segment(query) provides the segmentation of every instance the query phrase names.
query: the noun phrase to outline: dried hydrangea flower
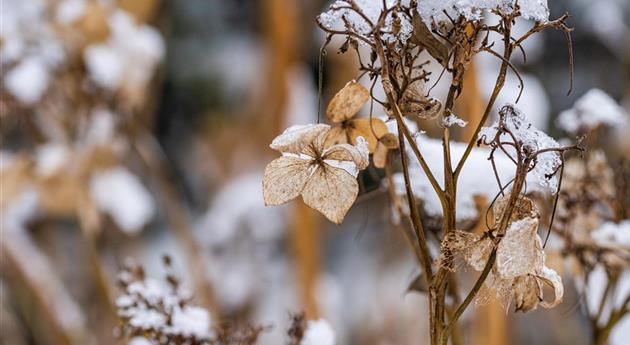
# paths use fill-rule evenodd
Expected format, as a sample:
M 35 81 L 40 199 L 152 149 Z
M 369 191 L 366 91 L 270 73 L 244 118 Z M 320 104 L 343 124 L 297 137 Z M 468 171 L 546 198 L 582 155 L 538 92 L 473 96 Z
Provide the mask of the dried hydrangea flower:
M 326 112 L 327 118 L 336 125 L 332 129 L 327 140 L 327 145 L 350 143 L 357 145 L 357 137 L 362 137 L 367 141 L 369 152 L 371 153 L 375 152 L 379 139 L 388 133 L 387 127 L 382 120 L 374 118 L 354 118 L 363 105 L 370 99 L 370 94 L 368 90 L 360 84 L 353 80 L 347 83 L 341 90 L 337 92 L 328 105 Z
M 368 153 L 367 142 L 361 137 L 357 138 L 357 145 L 339 144 L 328 146 L 326 142 L 331 130 L 330 126 L 323 124 L 290 127 L 282 134 L 274 139 L 270 147 L 282 153 L 282 157 L 276 159 L 267 165 L 263 179 L 263 197 L 266 205 L 278 205 L 283 204 L 301 195 L 306 204 L 320 212 L 333 222 L 339 224 L 356 199 L 359 188 L 356 178 L 359 171 L 365 169 L 368 164 Z

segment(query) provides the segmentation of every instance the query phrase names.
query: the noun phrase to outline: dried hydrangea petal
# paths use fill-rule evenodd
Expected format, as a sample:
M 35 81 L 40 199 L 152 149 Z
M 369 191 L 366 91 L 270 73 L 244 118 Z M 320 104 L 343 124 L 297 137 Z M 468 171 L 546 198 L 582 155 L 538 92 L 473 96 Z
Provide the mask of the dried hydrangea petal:
M 497 252 L 496 263 L 496 267 L 499 274 L 505 278 L 513 278 L 533 272 L 542 267 L 544 260 L 544 254 L 540 240 L 537 234 L 538 224 L 538 219 L 534 218 L 526 218 L 514 222 L 510 225 L 504 237 L 499 244 Z
M 548 285 L 554 289 L 554 298 L 552 302 L 542 301 L 541 306 L 545 308 L 552 308 L 561 303 L 563 299 L 564 289 L 561 278 L 556 271 L 550 268 L 543 266 L 541 270 L 537 272 L 537 278 L 540 278 L 544 283 Z
M 358 184 L 356 178 L 343 169 L 332 167 L 326 164 L 325 168 L 321 168 L 316 170 L 308 181 L 302 193 L 303 200 L 309 206 L 320 212 L 331 221 L 337 224 L 341 223 L 347 212 L 353 204 L 358 194 Z
M 478 236 L 472 233 L 460 230 L 456 230 L 447 234 L 441 243 L 440 254 L 437 264 L 439 266 L 449 270 L 454 271 L 456 267 L 455 262 L 456 264 L 457 259 L 465 256 L 465 252 L 478 241 Z
M 477 271 L 482 271 L 488 261 L 494 244 L 492 240 L 488 237 L 483 237 L 471 245 L 466 252 L 465 260 L 471 267 Z
M 540 218 L 540 213 L 536 205 L 533 200 L 525 196 L 518 198 L 510 217 L 511 222 L 528 217 L 533 218 Z M 502 217 L 504 211 L 508 203 L 510 195 L 508 194 L 497 199 L 492 208 L 496 223 L 498 224 Z
M 370 119 L 368 118 L 362 118 L 350 121 L 347 128 L 348 136 L 352 143 L 356 145 L 356 139 L 361 136 L 367 141 L 370 154 L 374 152 L 379 138 L 386 134 L 388 131 L 387 127 L 382 120 L 375 118 Z
M 289 127 L 280 135 L 275 138 L 270 145 L 270 148 L 283 153 L 290 153 L 299 154 L 318 137 L 330 130 L 330 126 L 323 124 L 310 124 L 306 125 L 300 125 Z
M 335 123 L 340 123 L 352 118 L 369 99 L 370 98 L 370 94 L 368 90 L 360 84 L 353 80 L 349 82 L 333 97 L 328 106 L 326 113 L 329 120 Z
M 263 182 L 263 194 L 265 205 L 278 205 L 283 204 L 299 196 L 312 173 L 315 166 L 310 165 L 309 161 L 296 157 L 284 156 L 276 159 L 267 165 L 264 173 Z
M 525 275 L 516 278 L 513 285 L 515 305 L 515 311 L 530 312 L 528 311 L 536 310 L 538 305 L 542 301 L 543 292 L 542 287 L 536 277 L 529 275 Z

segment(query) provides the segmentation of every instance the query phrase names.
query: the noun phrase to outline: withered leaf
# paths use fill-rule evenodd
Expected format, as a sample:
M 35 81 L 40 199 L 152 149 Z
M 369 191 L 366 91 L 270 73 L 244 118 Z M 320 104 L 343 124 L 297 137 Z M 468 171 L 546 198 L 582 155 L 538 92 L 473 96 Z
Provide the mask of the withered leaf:
M 423 21 L 418 12 L 414 10 L 412 21 L 413 29 L 412 38 L 413 42 L 422 45 L 432 57 L 436 59 L 441 64 L 446 67 L 448 65 L 449 51 L 445 44 L 436 38 L 431 31 Z
M 537 272 L 536 277 L 542 280 L 544 283 L 553 288 L 554 292 L 554 298 L 551 302 L 543 301 L 542 300 L 541 305 L 545 308 L 552 308 L 561 303 L 563 299 L 564 289 L 561 278 L 556 271 L 543 265 L 543 268 Z
M 319 211 L 330 220 L 338 224 L 342 221 L 345 215 L 356 199 L 358 192 L 358 185 L 356 178 L 358 171 L 366 168 L 368 164 L 368 152 L 366 140 L 357 138 L 357 145 L 342 144 L 330 146 L 326 146 L 326 140 L 331 129 L 328 125 L 319 124 L 317 125 L 295 126 L 288 129 L 274 140 L 270 146 L 281 152 L 283 156 L 273 161 L 266 167 L 263 179 L 263 196 L 266 205 L 277 205 L 285 203 L 301 195 L 307 205 Z
M 538 218 L 527 218 L 512 222 L 506 232 L 505 236 L 499 244 L 496 259 L 496 266 L 499 273 L 503 278 L 514 278 L 534 271 L 541 268 L 544 262 L 544 255 L 537 231 L 538 227 Z
M 515 278 L 513 286 L 515 305 L 515 311 L 528 312 L 537 309 L 538 304 L 541 302 L 543 292 L 542 287 L 536 278 L 530 275 L 526 275 Z

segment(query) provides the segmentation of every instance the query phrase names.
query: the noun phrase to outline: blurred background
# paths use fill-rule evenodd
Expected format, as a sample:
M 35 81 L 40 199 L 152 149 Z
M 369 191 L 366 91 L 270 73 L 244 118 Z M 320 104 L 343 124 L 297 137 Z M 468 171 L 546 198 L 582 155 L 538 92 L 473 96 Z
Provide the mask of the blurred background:
M 0 335 L 1 344 L 125 344 L 126 340 L 116 338 L 116 274 L 128 257 L 143 265 L 148 276 L 163 277 L 162 255 L 172 255 L 176 274 L 193 291 L 195 302 L 230 322 L 271 326 L 261 335 L 260 344 L 284 344 L 292 313 L 303 311 L 309 319 L 326 318 L 336 331 L 338 344 L 421 344 L 427 336 L 426 297 L 407 289 L 419 272 L 404 237 L 392 218 L 387 191 L 380 186 L 383 172 L 371 167 L 362 175 L 361 194 L 342 225 L 335 226 L 297 200 L 281 207 L 265 208 L 261 188 L 263 167 L 277 156 L 267 145 L 288 125 L 318 122 L 318 80 L 321 71 L 322 104 L 357 74 L 356 55 L 336 53 L 341 41 L 331 43 L 319 68 L 320 49 L 325 37 L 313 21 L 330 3 L 316 0 L 0 0 L 0 52 L 2 72 L 0 142 L 2 233 Z M 519 55 L 515 62 L 526 84 L 519 104 L 534 124 L 556 138 L 571 137 L 555 125 L 557 116 L 593 87 L 603 90 L 626 109 L 630 109 L 630 3 L 625 0 L 550 0 L 551 19 L 571 13 L 575 79 L 569 96 L 569 55 L 564 33 L 549 30 L 526 44 L 527 63 Z M 493 305 L 471 309 L 466 315 L 464 344 L 591 344 L 590 323 L 579 293 L 567 279 L 564 304 L 550 311 L 516 314 Z M 498 61 L 482 55 L 473 63 L 459 112 L 473 122 L 494 84 Z M 612 160 L 630 156 L 630 130 L 626 124 L 597 139 Z M 518 94 L 518 80 L 512 74 L 498 103 L 513 102 Z M 459 130 L 457 140 L 467 141 L 472 129 Z M 614 344 L 627 344 L 630 338 L 618 334 Z M 516 27 L 526 31 L 525 21 Z

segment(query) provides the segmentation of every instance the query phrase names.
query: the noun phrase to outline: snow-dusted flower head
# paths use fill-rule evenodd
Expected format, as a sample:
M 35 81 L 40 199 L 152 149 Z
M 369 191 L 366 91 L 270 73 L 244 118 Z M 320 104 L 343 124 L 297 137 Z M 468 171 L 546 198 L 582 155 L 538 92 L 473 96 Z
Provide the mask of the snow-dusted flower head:
M 340 144 L 327 147 L 325 143 L 330 131 L 331 127 L 324 124 L 308 125 L 290 127 L 282 134 L 274 139 L 269 147 L 282 153 L 282 157 L 276 159 L 266 167 L 263 180 L 263 192 L 266 205 L 278 205 L 283 204 L 301 195 L 306 204 L 322 213 L 330 220 L 338 224 L 342 221 L 345 215 L 354 202 L 358 194 L 358 184 L 356 180 L 359 171 L 365 169 L 368 164 L 368 152 L 367 143 L 361 136 L 357 140 L 357 145 Z
M 500 119 L 496 121 L 489 127 L 483 127 L 479 133 L 479 137 L 485 144 L 489 144 L 499 136 L 501 140 L 510 142 L 515 141 L 520 146 L 521 154 L 528 156 L 536 154 L 535 166 L 531 174 L 535 176 L 540 186 L 545 188 L 552 193 L 556 193 L 558 188 L 558 179 L 555 175 L 562 163 L 561 157 L 559 152 L 553 150 L 561 148 L 559 143 L 542 131 L 535 128 L 527 119 L 524 113 L 514 106 L 508 104 L 500 111 Z M 539 154 L 537 154 L 538 151 L 553 149 Z
M 627 112 L 620 106 L 610 96 L 600 89 L 592 89 L 585 94 L 574 104 L 573 108 L 561 112 L 556 120 L 556 125 L 560 128 L 569 133 L 574 134 L 594 129 L 600 126 L 616 127 L 625 125 L 629 121 Z

